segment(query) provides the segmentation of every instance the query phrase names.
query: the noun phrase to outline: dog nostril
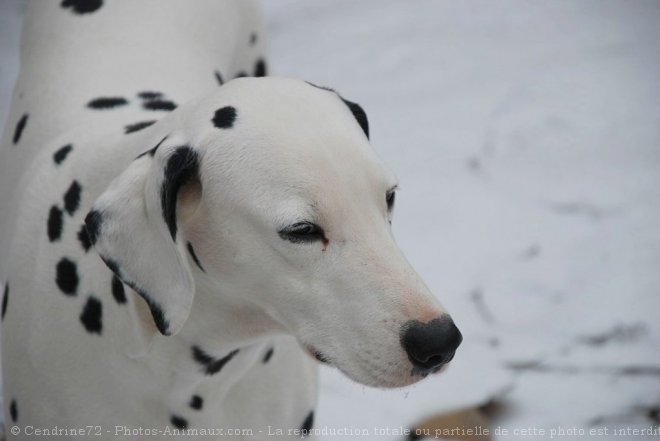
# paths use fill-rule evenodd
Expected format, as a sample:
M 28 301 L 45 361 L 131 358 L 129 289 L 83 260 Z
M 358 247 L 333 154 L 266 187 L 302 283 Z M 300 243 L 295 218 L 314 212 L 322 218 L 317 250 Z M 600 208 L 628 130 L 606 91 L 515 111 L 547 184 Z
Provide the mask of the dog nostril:
M 415 367 L 424 370 L 430 370 L 447 363 L 453 358 L 456 350 L 462 341 L 462 335 L 451 319 L 448 315 L 444 315 L 427 323 L 423 323 L 413 320 L 407 322 L 402 326 L 401 341 L 402 345 L 408 355 L 408 358 Z
M 448 361 L 444 355 L 435 355 L 426 360 L 422 362 L 435 366 L 446 363 Z M 453 359 L 453 353 L 452 355 L 451 359 L 452 357 Z

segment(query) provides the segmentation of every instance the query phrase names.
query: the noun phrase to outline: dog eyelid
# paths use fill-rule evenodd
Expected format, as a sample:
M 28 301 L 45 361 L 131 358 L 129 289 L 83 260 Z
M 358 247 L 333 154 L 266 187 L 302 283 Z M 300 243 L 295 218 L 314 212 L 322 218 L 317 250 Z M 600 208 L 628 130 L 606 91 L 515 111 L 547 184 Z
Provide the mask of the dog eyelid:
M 309 243 L 324 240 L 325 238 L 325 234 L 323 229 L 315 223 L 308 221 L 301 221 L 285 227 L 279 230 L 278 233 L 280 237 L 293 243 Z
M 394 205 L 396 193 L 398 186 L 395 185 L 386 192 L 386 203 L 388 211 L 392 210 Z

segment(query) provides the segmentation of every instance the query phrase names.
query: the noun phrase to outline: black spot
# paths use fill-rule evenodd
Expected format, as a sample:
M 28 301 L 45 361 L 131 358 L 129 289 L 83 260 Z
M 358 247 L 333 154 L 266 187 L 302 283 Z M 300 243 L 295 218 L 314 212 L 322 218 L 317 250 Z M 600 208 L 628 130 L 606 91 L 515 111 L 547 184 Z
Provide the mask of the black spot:
M 108 267 L 121 281 L 132 289 L 145 300 L 149 308 L 157 328 L 162 335 L 170 335 L 169 326 L 169 321 L 165 317 L 160 305 L 154 301 L 150 295 L 135 283 L 122 277 L 119 265 L 115 261 L 104 256 L 100 255 L 101 259 Z
M 132 283 L 124 282 L 128 285 L 135 291 L 144 299 L 148 306 L 152 315 L 155 324 L 157 328 L 161 334 L 167 336 L 171 334 L 169 327 L 169 321 L 165 317 L 162 309 L 159 304 L 154 301 L 151 297 L 147 295 L 145 291 L 141 289 Z
M 214 70 L 215 77 L 220 86 L 224 84 L 224 82 L 223 78 L 220 72 L 216 70 L 215 72 Z
M 145 100 L 153 100 L 161 98 L 164 95 L 160 92 L 145 91 L 143 92 L 138 93 L 138 97 Z
M 193 354 L 193 358 L 199 363 L 206 366 L 207 365 L 213 363 L 215 359 L 211 356 L 209 355 L 197 346 L 193 346 L 192 349 Z
M 195 361 L 204 366 L 204 372 L 208 375 L 212 375 L 218 373 L 239 351 L 239 349 L 234 350 L 224 357 L 220 359 L 215 359 L 210 355 L 205 352 L 197 346 L 193 346 L 192 349 L 193 357 Z
M 75 297 L 79 281 L 76 264 L 72 261 L 65 257 L 64 257 L 56 264 L 56 284 L 64 294 Z
M 84 306 L 80 318 L 81 321 L 86 330 L 90 333 L 95 333 L 100 335 L 102 331 L 102 305 L 100 301 L 94 297 L 90 296 Z
M 95 210 L 91 210 L 87 215 L 85 219 L 85 226 L 90 244 L 93 245 L 95 244 L 98 238 L 99 233 L 102 222 L 102 214 Z
M 63 211 L 57 206 L 53 205 L 50 210 L 47 222 L 47 232 L 50 242 L 58 241 L 61 237 L 63 228 Z
M 215 111 L 212 121 L 215 127 L 222 129 L 227 129 L 233 127 L 237 114 L 237 112 L 235 108 L 231 106 L 225 106 Z
M 258 40 L 258 36 L 257 36 L 256 32 L 252 32 L 250 36 L 250 44 L 252 45 L 256 44 L 257 40 Z
M 196 152 L 192 148 L 185 146 L 177 148 L 170 156 L 165 167 L 164 174 L 164 180 L 161 189 L 161 200 L 162 214 L 171 234 L 173 240 L 176 240 L 177 227 L 176 222 L 176 206 L 178 193 L 182 186 L 186 184 L 193 176 L 197 174 L 198 166 L 198 157 Z
M 12 400 L 10 404 L 9 411 L 10 409 L 10 416 L 13 423 L 16 423 L 18 418 L 18 412 L 16 400 Z
M 262 359 L 263 363 L 268 363 L 268 362 L 271 358 L 274 352 L 274 348 L 272 347 L 268 349 L 268 350 Z
M 154 124 L 157 120 L 151 120 L 149 121 L 144 121 L 125 126 L 125 134 L 129 134 L 140 130 L 150 126 Z
M 202 272 L 206 272 L 205 271 L 200 262 L 193 248 L 192 244 L 188 241 L 187 246 L 188 250 L 193 260 Z
M 234 78 L 239 78 L 246 77 L 248 76 L 246 72 L 244 71 L 239 71 L 235 76 Z
M 122 97 L 102 97 L 91 100 L 87 105 L 87 107 L 94 109 L 100 110 L 109 109 L 121 106 L 127 105 L 128 101 Z
M 114 298 L 118 304 L 123 304 L 127 302 L 126 298 L 124 286 L 121 280 L 114 274 L 111 282 L 112 288 L 112 294 Z
M 17 144 L 18 143 L 20 139 L 27 122 L 29 114 L 24 114 L 20 119 L 17 124 L 15 128 L 13 139 L 13 144 Z
M 61 164 L 66 158 L 73 148 L 71 144 L 69 144 L 62 147 L 55 152 L 53 156 L 53 161 L 54 159 L 55 164 Z
M 9 284 L 7 283 L 6 282 L 2 301 L 2 309 L 0 319 L 2 319 L 3 321 L 7 308 L 9 293 Z
M 310 411 L 310 413 L 308 414 L 300 428 L 301 433 L 302 432 L 303 436 L 306 436 L 313 427 L 314 421 L 314 411 Z
M 345 99 L 340 96 L 342 100 L 348 107 L 352 113 L 365 134 L 369 140 L 369 126 L 367 116 L 365 112 L 359 104 L 349 101 Z
M 181 417 L 173 414 L 170 420 L 173 426 L 179 429 L 183 430 L 187 429 L 188 425 L 188 421 Z
M 203 399 L 198 395 L 193 395 L 189 403 L 190 407 L 196 410 L 201 410 L 203 406 Z
M 415 441 L 419 440 L 423 438 L 423 434 L 422 436 L 423 431 L 419 429 L 413 429 L 409 434 L 407 438 L 410 441 Z
M 258 59 L 255 65 L 254 76 L 257 77 L 263 77 L 267 75 L 267 69 L 266 64 L 264 60 L 260 58 L 261 59 Z
M 72 11 L 77 14 L 83 14 L 95 12 L 97 10 L 102 6 L 104 0 L 63 0 L 60 5 L 64 8 L 72 8 Z
M 73 215 L 78 208 L 80 203 L 80 199 L 81 187 L 78 182 L 74 180 L 67 191 L 64 196 L 64 207 L 69 215 Z
M 85 224 L 82 224 L 80 229 L 77 234 L 77 237 L 84 251 L 87 252 L 90 248 L 92 244 L 88 233 Z
M 177 106 L 174 102 L 165 100 L 158 99 L 154 99 L 146 102 L 143 104 L 143 108 L 148 110 L 161 111 L 170 111 L 175 110 Z

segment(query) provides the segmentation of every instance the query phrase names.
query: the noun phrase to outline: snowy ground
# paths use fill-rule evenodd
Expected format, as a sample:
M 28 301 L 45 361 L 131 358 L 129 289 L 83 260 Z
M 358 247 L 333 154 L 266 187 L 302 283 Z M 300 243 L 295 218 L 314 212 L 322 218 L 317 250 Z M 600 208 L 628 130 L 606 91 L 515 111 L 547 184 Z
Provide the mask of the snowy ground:
M 374 427 L 395 429 L 435 412 L 479 404 L 497 393 L 506 406 L 494 425 L 509 428 L 509 440 L 515 428 L 558 429 L 608 427 L 609 439 L 615 426 L 646 428 L 660 423 L 660 95 L 660 2 L 595 0 L 538 2 L 518 1 L 361 0 L 272 0 L 265 3 L 271 35 L 270 62 L 273 74 L 297 77 L 333 87 L 364 106 L 370 118 L 373 145 L 402 181 L 394 227 L 399 243 L 425 280 L 449 310 L 467 338 L 448 373 L 407 390 L 381 392 L 355 385 L 329 370 L 324 372 L 316 427 L 369 429 L 372 439 L 401 439 L 395 436 L 374 436 Z M 20 1 L 2 0 L 0 7 L 0 117 L 6 118 L 10 87 L 16 72 Z M 659 439 L 639 435 L 633 439 Z

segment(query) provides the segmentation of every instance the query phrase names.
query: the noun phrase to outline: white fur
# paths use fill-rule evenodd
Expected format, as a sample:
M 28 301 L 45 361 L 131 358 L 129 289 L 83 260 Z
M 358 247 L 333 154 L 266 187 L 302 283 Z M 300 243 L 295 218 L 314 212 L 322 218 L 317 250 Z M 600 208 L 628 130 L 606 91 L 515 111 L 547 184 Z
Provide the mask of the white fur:
M 228 79 L 241 70 L 251 71 L 254 60 L 262 54 L 260 18 L 248 1 L 141 2 L 106 2 L 97 13 L 79 17 L 61 9 L 58 2 L 34 2 L 29 8 L 23 40 L 23 65 L 2 150 L 0 176 L 3 192 L 0 237 L 9 248 L 0 264 L 0 277 L 11 285 L 7 311 L 3 324 L 3 360 L 5 403 L 17 400 L 20 426 L 103 427 L 102 438 L 118 439 L 115 426 L 164 429 L 172 415 L 184 416 L 191 428 L 253 428 L 253 439 L 268 439 L 267 428 L 298 428 L 316 403 L 316 363 L 306 350 L 320 350 L 330 362 L 354 380 L 370 386 L 399 387 L 418 381 L 400 341 L 401 325 L 409 320 L 429 321 L 444 312 L 393 242 L 384 194 L 397 182 L 379 161 L 349 109 L 336 94 L 294 79 L 236 79 L 218 89 L 212 74 L 217 69 Z M 199 176 L 185 186 L 178 198 L 176 242 L 172 240 L 161 215 L 160 196 L 164 168 L 173 151 L 184 144 L 194 149 L 200 158 Z M 122 277 L 143 286 L 165 310 L 172 336 L 160 335 L 144 300 L 126 286 L 128 304 L 118 305 L 109 293 L 112 274 L 96 253 L 119 260 Z M 62 205 L 62 195 L 74 178 L 82 185 L 81 206 L 72 216 L 65 214 L 62 239 L 51 244 L 46 233 L 46 220 L 52 204 Z M 158 118 L 165 113 L 140 109 L 135 93 L 147 90 L 161 91 L 180 106 L 146 129 L 126 136 L 121 129 L 129 123 Z M 324 228 L 328 243 L 295 244 L 281 239 L 277 230 L 303 220 L 312 220 Z M 105 214 L 96 248 L 85 253 L 75 236 L 91 207 Z M 55 284 L 55 266 L 63 255 L 76 262 L 80 282 L 75 296 L 65 296 Z M 193 345 L 218 358 L 240 347 L 239 353 L 215 376 L 205 375 L 190 354 Z M 85 332 L 79 317 L 89 294 L 102 301 L 102 334 Z M 131 105 L 105 111 L 86 109 L 86 102 L 100 96 L 130 96 Z M 232 129 L 219 129 L 210 122 L 215 110 L 233 105 L 239 113 Z M 31 115 L 18 146 L 11 143 L 13 124 L 26 111 Z M 60 166 L 53 164 L 52 153 L 68 142 L 75 148 Z M 204 397 L 204 409 L 195 412 L 187 404 L 194 393 Z M 184 245 L 190 240 L 206 272 L 196 267 Z M 153 156 L 136 157 L 166 138 Z M 248 45 L 249 34 L 256 31 L 260 38 L 256 45 Z M 268 364 L 261 360 L 272 346 L 274 353 Z

